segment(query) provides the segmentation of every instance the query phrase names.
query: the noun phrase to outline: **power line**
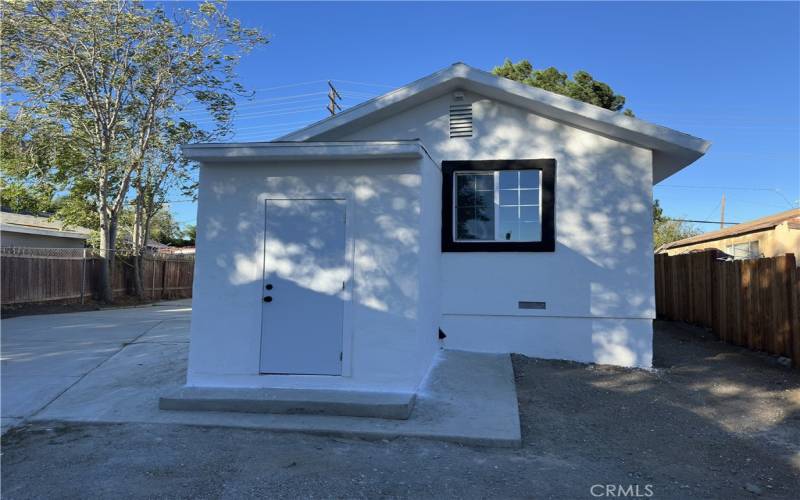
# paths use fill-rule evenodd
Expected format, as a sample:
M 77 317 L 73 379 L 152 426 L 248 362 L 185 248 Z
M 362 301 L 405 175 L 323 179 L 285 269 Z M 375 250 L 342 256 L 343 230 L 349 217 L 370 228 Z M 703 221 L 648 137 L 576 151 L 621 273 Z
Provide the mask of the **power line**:
M 324 79 L 319 80 L 315 80 L 304 82 L 299 83 L 282 85 L 273 87 L 257 89 L 252 89 L 252 91 L 257 92 L 263 92 L 275 90 L 280 89 L 295 87 L 313 84 L 327 81 Z
M 309 120 L 300 120 L 302 121 L 289 122 L 285 122 L 266 125 L 259 125 L 248 127 L 235 127 L 233 131 L 236 132 L 240 130 L 261 129 L 285 128 L 295 125 L 309 124 Z
M 265 102 L 269 102 L 285 100 L 294 99 L 296 98 L 313 96 L 324 95 L 327 93 L 323 91 L 314 92 L 289 95 L 285 96 L 261 99 L 246 100 L 241 103 L 237 103 L 237 106 L 249 105 L 254 104 Z M 195 105 L 200 106 L 200 103 Z
M 671 218 L 664 218 L 667 220 L 681 222 L 696 223 L 711 224 L 720 225 L 720 220 L 715 221 L 701 220 L 681 219 Z M 740 222 L 725 222 L 724 225 L 733 225 L 740 224 Z
M 285 127 L 287 128 L 268 130 L 257 130 L 239 134 L 240 133 L 234 133 L 231 138 L 241 139 L 255 137 L 273 137 L 278 135 L 282 135 L 290 131 L 296 130 L 298 127 Z
M 666 184 L 659 184 L 655 187 L 685 188 L 700 189 L 713 189 L 746 190 L 774 191 L 776 191 L 776 188 L 753 187 L 731 186 L 700 185 L 688 185 Z
M 264 142 L 280 136 L 292 131 L 296 129 L 290 129 L 274 131 L 270 131 L 261 133 L 258 132 L 245 135 L 235 135 L 230 138 L 230 140 L 246 142 Z
M 667 184 L 665 185 L 657 185 L 656 187 L 678 188 L 697 189 L 741 190 L 754 191 L 760 191 L 771 192 L 779 195 L 789 206 L 793 207 L 796 205 L 791 202 L 788 199 L 779 189 L 775 188 L 744 187 L 739 186 L 735 187 L 729 186 L 696 185 L 694 186 L 686 185 Z
M 259 112 L 263 109 L 270 111 L 281 111 L 285 109 L 291 109 L 293 108 L 288 108 L 268 109 L 277 106 L 286 106 L 309 105 L 315 102 L 319 102 L 319 99 L 303 99 L 295 101 L 266 104 L 260 104 L 253 109 L 248 109 L 244 111 L 248 113 Z M 233 109 L 233 116 L 235 117 L 240 115 L 237 113 L 238 107 Z M 206 120 L 206 117 L 202 117 L 198 120 Z M 179 115 L 184 117 L 184 114 Z M 198 121 L 197 119 L 192 121 Z
M 332 81 L 352 84 L 368 86 L 379 87 L 392 88 L 392 89 L 397 87 L 396 85 L 392 85 L 382 84 L 363 82 L 348 80 L 335 79 Z
M 265 112 L 256 112 L 237 115 L 234 118 L 248 118 L 270 116 L 274 116 L 318 110 L 319 106 L 311 106 L 313 107 L 291 108 L 276 110 Z M 196 121 L 199 123 L 213 122 L 213 119 L 205 119 Z

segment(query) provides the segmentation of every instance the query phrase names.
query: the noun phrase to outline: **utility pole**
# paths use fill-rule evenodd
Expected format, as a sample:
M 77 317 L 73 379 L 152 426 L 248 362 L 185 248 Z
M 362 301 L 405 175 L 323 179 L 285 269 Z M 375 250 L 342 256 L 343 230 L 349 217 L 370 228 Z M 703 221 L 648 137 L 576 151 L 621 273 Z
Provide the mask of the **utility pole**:
M 723 192 L 721 202 L 720 224 L 720 229 L 724 229 L 725 219 L 725 196 Z
M 331 115 L 335 115 L 337 108 L 340 112 L 342 109 L 337 102 L 337 99 L 341 100 L 342 98 L 338 92 L 335 88 L 331 81 L 328 81 L 328 85 L 330 88 L 328 95 L 330 101 L 327 108 Z

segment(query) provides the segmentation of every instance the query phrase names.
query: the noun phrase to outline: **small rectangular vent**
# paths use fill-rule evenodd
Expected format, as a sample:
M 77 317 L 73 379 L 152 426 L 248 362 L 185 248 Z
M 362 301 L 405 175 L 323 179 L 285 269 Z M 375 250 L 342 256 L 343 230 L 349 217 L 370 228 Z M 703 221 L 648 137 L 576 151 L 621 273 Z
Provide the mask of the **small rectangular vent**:
M 546 309 L 546 302 L 523 301 L 519 301 L 518 304 L 519 309 Z
M 473 131 L 472 104 L 458 104 L 454 105 L 450 105 L 449 120 L 450 134 L 450 138 L 472 137 Z

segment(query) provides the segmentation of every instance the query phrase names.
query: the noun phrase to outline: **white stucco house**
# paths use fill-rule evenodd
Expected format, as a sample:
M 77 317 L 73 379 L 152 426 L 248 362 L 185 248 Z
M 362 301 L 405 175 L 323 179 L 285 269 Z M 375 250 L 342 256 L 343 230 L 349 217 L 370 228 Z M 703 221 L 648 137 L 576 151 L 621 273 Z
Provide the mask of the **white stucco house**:
M 653 186 L 703 156 L 710 144 L 699 138 L 509 80 L 459 63 L 271 142 L 186 145 L 185 156 L 200 163 L 196 265 L 187 387 L 293 388 L 413 393 L 428 371 L 440 348 L 649 367 L 652 359 L 652 321 L 655 316 L 651 214 Z

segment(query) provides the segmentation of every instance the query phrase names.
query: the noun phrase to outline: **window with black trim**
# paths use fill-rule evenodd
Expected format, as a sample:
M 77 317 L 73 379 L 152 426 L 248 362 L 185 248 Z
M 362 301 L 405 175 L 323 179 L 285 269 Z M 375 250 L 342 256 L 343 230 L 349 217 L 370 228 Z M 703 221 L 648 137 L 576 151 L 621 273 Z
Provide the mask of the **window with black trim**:
M 442 215 L 442 250 L 456 252 L 485 251 L 554 251 L 555 160 L 551 159 L 524 160 L 443 161 L 442 166 L 443 178 Z

